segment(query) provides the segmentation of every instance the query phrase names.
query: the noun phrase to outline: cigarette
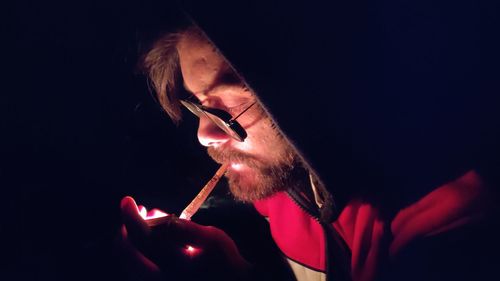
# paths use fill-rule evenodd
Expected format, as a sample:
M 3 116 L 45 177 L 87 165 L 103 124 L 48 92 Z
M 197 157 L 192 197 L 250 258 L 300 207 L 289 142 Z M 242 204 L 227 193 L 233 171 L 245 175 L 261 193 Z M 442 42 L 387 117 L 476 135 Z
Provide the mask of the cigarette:
M 220 179 L 226 171 L 228 167 L 228 163 L 224 163 L 216 172 L 214 176 L 212 177 L 191 202 L 182 212 L 179 218 L 183 219 L 190 220 L 193 215 L 195 214 L 205 201 Z
M 198 210 L 202 205 L 216 185 L 220 179 L 226 171 L 228 167 L 228 163 L 225 163 L 217 170 L 215 174 L 205 185 L 197 195 L 191 202 L 182 212 L 179 218 L 189 220 Z M 154 218 L 146 219 L 146 223 L 151 227 L 152 227 L 170 222 L 178 218 L 174 215 L 170 215 L 166 216 L 158 217 Z

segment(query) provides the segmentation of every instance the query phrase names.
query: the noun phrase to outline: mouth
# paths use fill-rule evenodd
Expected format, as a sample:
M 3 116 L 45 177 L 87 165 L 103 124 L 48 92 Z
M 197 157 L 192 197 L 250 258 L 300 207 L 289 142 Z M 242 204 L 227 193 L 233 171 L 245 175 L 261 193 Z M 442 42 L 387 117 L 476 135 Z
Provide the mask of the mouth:
M 232 172 L 240 172 L 244 170 L 251 169 L 258 167 L 259 162 L 254 156 L 235 150 L 230 149 L 222 150 L 217 150 L 212 147 L 208 147 L 208 152 L 209 156 L 216 162 L 220 164 L 229 163 L 229 170 Z

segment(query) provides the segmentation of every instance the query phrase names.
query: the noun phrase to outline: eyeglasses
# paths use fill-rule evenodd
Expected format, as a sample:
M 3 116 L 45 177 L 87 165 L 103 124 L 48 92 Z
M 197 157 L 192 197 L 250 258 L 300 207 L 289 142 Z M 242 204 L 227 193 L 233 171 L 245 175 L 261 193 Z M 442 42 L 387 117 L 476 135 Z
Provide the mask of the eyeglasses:
M 180 100 L 181 104 L 194 114 L 200 118 L 203 116 L 207 117 L 210 120 L 221 129 L 230 136 L 236 140 L 243 142 L 247 136 L 246 132 L 243 128 L 236 120 L 238 118 L 244 113 L 252 107 L 256 102 L 254 102 L 251 104 L 239 114 L 236 117 L 232 118 L 231 114 L 225 111 L 220 109 L 210 108 L 204 106 L 187 100 Z

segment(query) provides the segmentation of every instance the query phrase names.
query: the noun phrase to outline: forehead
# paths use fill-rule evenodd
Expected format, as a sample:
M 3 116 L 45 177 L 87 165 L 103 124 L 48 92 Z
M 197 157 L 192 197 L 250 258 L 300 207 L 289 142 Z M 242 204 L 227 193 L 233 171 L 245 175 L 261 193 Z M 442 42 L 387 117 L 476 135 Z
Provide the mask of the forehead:
M 217 80 L 220 75 L 231 70 L 228 63 L 225 60 L 217 51 L 215 47 L 207 40 L 198 34 L 187 33 L 182 36 L 177 44 L 177 48 L 182 75 L 186 86 L 192 93 L 202 93 L 210 89 Z

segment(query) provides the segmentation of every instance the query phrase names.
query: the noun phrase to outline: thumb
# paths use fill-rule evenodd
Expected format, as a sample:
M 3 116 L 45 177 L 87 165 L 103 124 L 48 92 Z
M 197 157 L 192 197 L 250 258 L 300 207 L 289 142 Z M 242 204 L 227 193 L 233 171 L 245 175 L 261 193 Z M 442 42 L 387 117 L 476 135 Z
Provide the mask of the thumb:
M 142 217 L 139 212 L 138 206 L 133 198 L 129 196 L 127 196 L 122 199 L 120 204 L 123 222 L 125 226 L 127 233 L 127 237 L 135 244 L 140 244 L 149 235 L 151 230 Z

